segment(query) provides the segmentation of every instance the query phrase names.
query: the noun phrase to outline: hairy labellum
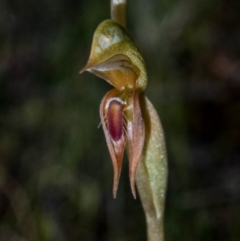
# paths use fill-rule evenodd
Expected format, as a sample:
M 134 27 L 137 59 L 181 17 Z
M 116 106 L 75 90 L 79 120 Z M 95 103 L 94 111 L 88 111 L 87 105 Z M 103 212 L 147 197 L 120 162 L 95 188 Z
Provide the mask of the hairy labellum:
M 108 129 L 111 139 L 116 142 L 120 140 L 124 133 L 123 118 L 123 104 L 117 99 L 113 99 L 109 104 L 107 112 L 106 120 L 107 120 Z

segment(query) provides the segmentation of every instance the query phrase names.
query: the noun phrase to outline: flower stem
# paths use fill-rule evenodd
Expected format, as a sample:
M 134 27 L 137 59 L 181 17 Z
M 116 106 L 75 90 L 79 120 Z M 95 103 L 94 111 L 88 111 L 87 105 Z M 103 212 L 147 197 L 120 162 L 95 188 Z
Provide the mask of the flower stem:
M 111 0 L 111 19 L 116 22 L 120 24 L 125 27 L 126 27 L 126 0 Z

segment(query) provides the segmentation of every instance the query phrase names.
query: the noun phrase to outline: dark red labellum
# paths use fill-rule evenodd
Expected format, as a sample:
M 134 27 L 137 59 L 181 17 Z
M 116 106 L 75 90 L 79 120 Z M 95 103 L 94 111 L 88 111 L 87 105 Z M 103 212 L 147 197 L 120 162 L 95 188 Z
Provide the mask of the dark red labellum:
M 109 133 L 112 140 L 116 141 L 120 140 L 124 132 L 123 119 L 123 104 L 119 101 L 117 99 L 113 99 L 109 104 L 107 112 L 107 124 Z

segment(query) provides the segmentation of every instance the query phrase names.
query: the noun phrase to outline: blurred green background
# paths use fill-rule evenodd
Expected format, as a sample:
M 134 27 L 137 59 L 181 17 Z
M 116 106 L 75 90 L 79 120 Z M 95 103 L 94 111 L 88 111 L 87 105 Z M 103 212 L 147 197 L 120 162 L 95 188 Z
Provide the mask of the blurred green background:
M 79 71 L 87 62 L 94 30 L 102 20 L 109 18 L 109 0 L 57 0 L 23 0 L 1 0 L 0 5 L 0 217 L 0 241 L 94 241 L 146 241 L 146 236 L 144 215 L 139 198 L 134 200 L 131 194 L 128 177 L 128 163 L 125 157 L 117 199 L 112 198 L 112 166 L 102 129 L 97 128 L 100 122 L 99 113 L 99 105 L 102 98 L 112 87 L 102 80 L 88 73 L 79 75 Z M 187 241 L 240 241 L 240 235 L 240 89 L 240 0 L 186 0 L 182 1 L 170 0 L 146 0 L 128 1 L 127 7 L 127 22 L 129 31 L 141 50 L 146 61 L 149 78 L 146 94 L 155 106 L 160 116 L 165 132 L 168 150 L 169 164 L 169 177 L 165 219 L 166 241 L 182 240 Z

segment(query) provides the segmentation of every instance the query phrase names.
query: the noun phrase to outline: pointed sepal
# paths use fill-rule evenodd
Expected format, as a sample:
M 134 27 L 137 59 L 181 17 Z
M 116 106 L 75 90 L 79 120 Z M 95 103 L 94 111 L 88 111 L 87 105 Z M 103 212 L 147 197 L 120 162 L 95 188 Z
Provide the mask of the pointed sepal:
M 144 143 L 145 135 L 145 128 L 140 105 L 140 98 L 143 98 L 143 93 L 142 93 L 138 91 L 134 91 L 129 101 L 130 102 L 126 111 L 127 121 L 127 131 L 128 145 L 129 167 L 129 172 L 130 182 L 132 193 L 136 200 L 135 180 L 137 167 L 142 153 Z
M 100 115 L 103 128 L 107 144 L 110 154 L 112 161 L 114 171 L 113 190 L 113 195 L 115 199 L 116 197 L 119 180 L 121 172 L 122 165 L 122 161 L 126 142 L 126 137 L 124 128 L 124 117 L 123 110 L 125 105 L 121 98 L 117 97 L 119 94 L 119 90 L 113 89 L 106 94 L 103 99 L 100 106 Z

